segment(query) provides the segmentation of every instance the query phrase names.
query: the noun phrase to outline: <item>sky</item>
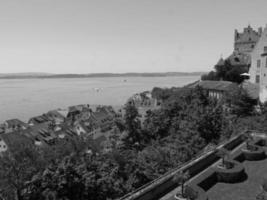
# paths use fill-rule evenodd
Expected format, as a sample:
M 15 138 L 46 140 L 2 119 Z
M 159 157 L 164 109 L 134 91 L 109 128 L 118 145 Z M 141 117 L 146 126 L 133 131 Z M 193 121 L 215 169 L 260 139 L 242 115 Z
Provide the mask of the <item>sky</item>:
M 226 57 L 233 51 L 234 29 L 241 31 L 249 24 L 254 28 L 264 27 L 267 22 L 267 0 L 154 0 L 0 0 L 0 73 L 38 72 L 57 73 L 102 73 L 107 72 L 114 73 L 137 72 L 177 72 L 210 71 L 221 56 Z

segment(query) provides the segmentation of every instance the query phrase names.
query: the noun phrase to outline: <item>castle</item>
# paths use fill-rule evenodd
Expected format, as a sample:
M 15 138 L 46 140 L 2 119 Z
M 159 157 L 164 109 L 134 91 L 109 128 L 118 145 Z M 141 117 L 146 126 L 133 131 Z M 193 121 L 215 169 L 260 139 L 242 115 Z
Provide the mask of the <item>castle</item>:
M 267 25 L 263 30 L 260 26 L 257 31 L 253 29 L 249 24 L 248 27 L 244 28 L 242 33 L 237 31 L 239 30 L 235 30 L 234 37 L 234 52 L 226 59 L 234 66 L 239 65 L 246 66 L 249 68 L 248 72 L 250 76 L 249 81 L 259 86 L 259 97 L 261 102 L 267 101 Z M 221 58 L 217 64 L 218 65 L 224 65 L 225 60 Z
M 249 25 L 248 27 L 244 28 L 243 33 L 239 33 L 236 29 L 235 31 L 234 44 L 234 50 L 238 52 L 247 53 L 251 53 L 253 50 L 258 41 L 262 34 L 262 30 L 261 26 L 258 30 L 258 32 L 256 31 Z

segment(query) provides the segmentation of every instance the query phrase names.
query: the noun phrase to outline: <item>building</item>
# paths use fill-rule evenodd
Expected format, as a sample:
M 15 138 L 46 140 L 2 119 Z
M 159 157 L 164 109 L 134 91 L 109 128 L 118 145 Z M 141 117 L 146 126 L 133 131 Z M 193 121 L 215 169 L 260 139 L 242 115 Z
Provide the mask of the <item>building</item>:
M 260 100 L 263 102 L 267 100 L 267 26 L 266 26 L 261 35 L 261 36 L 252 52 L 251 53 L 251 66 L 249 71 L 250 77 L 250 81 L 259 85 L 260 90 Z
M 58 110 L 52 110 L 50 111 L 45 114 L 47 117 L 49 119 L 55 122 L 55 124 L 62 124 L 65 120 L 66 119 L 66 115 L 63 114 L 64 112 L 63 113 L 61 109 L 60 111 Z M 68 112 L 65 112 L 65 114 L 66 113 Z
M 12 133 L 5 134 L 1 134 L 0 137 L 0 153 L 7 151 L 9 149 L 14 147 L 14 148 L 18 145 L 33 145 L 33 144 L 32 140 L 22 134 L 21 134 L 18 132 L 10 132 Z
M 50 121 L 48 117 L 44 114 L 42 115 L 30 118 L 28 122 L 29 125 L 32 126 L 40 124 L 47 122 L 48 122 Z
M 8 133 L 21 130 L 25 130 L 28 126 L 29 125 L 25 123 L 18 119 L 9 119 L 11 120 L 7 120 L 4 122 L 4 126 L 3 126 L 5 130 L 5 133 Z
M 197 81 L 199 82 L 195 82 L 195 84 L 189 86 L 189 88 L 194 88 L 198 86 L 207 91 L 207 95 L 211 98 L 217 99 L 217 100 L 221 99 L 224 95 L 231 91 L 235 89 L 238 89 L 238 84 L 228 81 Z
M 261 26 L 256 32 L 249 24 L 248 27 L 244 28 L 243 32 L 238 32 L 238 30 L 235 30 L 234 39 L 234 51 L 246 53 L 251 53 L 255 46 L 262 34 L 262 30 Z

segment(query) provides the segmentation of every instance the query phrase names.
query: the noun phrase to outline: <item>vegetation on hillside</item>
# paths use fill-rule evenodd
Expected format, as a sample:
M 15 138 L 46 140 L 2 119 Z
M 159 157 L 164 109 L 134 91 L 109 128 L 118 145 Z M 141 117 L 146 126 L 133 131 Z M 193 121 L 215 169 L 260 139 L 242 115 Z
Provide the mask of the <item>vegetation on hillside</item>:
M 215 65 L 214 70 L 215 71 L 211 71 L 207 74 L 205 74 L 201 76 L 201 80 L 220 80 L 229 81 L 233 82 L 240 83 L 244 80 L 244 77 L 241 77 L 240 74 L 245 73 L 247 73 L 249 68 L 248 65 L 232 65 L 229 59 L 226 59 L 224 63 L 224 65 Z
M 38 149 L 34 147 L 18 146 L 12 151 L 4 153 L 0 160 L 0 188 L 1 196 L 6 199 L 31 200 L 41 200 L 45 199 L 58 200 L 95 200 L 116 199 L 126 194 L 164 174 L 178 165 L 191 159 L 202 151 L 207 144 L 217 144 L 243 129 L 248 128 L 254 129 L 267 130 L 267 111 L 263 110 L 262 115 L 255 115 L 252 111 L 255 104 L 240 103 L 229 96 L 226 100 L 218 101 L 208 98 L 205 92 L 200 88 L 193 89 L 181 88 L 163 89 L 155 88 L 152 93 L 163 101 L 160 109 L 149 111 L 142 126 L 138 112 L 136 107 L 130 103 L 125 106 L 125 115 L 123 121 L 116 121 L 117 126 L 109 137 L 104 151 L 100 151 L 95 148 L 91 141 L 78 140 L 69 145 L 62 145 L 55 149 L 50 148 Z M 239 101 L 246 101 L 242 93 Z M 224 105 L 232 105 L 229 112 Z M 92 151 L 88 152 L 89 147 Z

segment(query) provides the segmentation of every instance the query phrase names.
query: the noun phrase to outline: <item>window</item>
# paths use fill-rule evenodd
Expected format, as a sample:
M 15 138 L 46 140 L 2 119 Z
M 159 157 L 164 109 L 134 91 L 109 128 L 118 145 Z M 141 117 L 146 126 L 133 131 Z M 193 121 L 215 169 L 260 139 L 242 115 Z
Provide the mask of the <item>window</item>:
M 256 83 L 260 83 L 260 75 L 256 75 Z
M 267 52 L 267 46 L 264 46 L 264 52 Z
M 257 68 L 260 68 L 261 62 L 260 58 L 258 61 L 257 59 Z

